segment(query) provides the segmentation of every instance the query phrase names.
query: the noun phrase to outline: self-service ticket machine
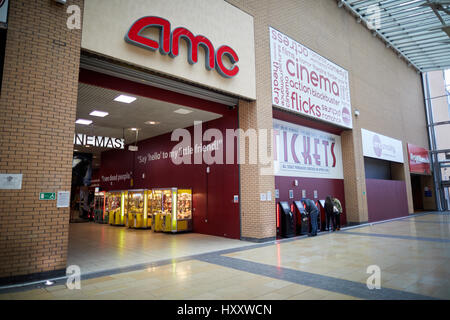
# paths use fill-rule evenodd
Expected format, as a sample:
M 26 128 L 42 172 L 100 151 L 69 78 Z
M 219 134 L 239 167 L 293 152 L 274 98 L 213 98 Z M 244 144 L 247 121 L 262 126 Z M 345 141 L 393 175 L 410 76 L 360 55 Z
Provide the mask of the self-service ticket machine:
M 302 201 L 294 201 L 294 209 L 296 225 L 296 234 L 299 235 L 309 234 L 310 223 L 310 219 L 308 214 L 307 214 Z
M 319 217 L 318 226 L 318 230 L 323 231 L 327 230 L 326 229 L 326 219 L 325 204 L 325 200 L 317 200 L 316 202 L 316 206 L 318 207 L 320 212 Z
M 295 222 L 294 215 L 288 203 L 289 202 L 282 201 L 278 203 L 277 212 L 277 234 L 282 237 L 287 238 L 295 236 Z

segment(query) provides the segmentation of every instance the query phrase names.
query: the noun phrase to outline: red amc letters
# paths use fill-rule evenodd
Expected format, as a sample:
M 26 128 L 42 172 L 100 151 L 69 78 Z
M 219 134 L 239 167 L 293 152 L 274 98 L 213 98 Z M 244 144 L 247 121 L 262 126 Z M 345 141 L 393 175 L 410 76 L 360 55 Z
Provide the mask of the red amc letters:
M 179 27 L 171 31 L 171 26 L 169 21 L 163 18 L 153 16 L 149 16 L 138 19 L 131 27 L 125 37 L 125 41 L 131 44 L 145 48 L 154 51 L 158 49 L 162 55 L 168 55 L 173 58 L 177 57 L 179 53 L 179 43 L 180 39 L 185 40 L 188 46 L 188 63 L 195 64 L 198 60 L 198 46 L 204 47 L 206 58 L 205 65 L 207 70 L 216 69 L 218 73 L 224 77 L 229 78 L 236 76 L 239 72 L 239 68 L 236 64 L 239 60 L 238 56 L 232 48 L 226 45 L 221 46 L 215 51 L 213 46 L 209 39 L 201 35 L 194 36 L 189 30 L 183 27 Z M 160 34 L 159 43 L 156 41 L 141 35 L 142 30 L 152 27 L 160 28 Z M 227 56 L 231 63 L 231 67 L 227 68 L 223 61 L 224 56 Z

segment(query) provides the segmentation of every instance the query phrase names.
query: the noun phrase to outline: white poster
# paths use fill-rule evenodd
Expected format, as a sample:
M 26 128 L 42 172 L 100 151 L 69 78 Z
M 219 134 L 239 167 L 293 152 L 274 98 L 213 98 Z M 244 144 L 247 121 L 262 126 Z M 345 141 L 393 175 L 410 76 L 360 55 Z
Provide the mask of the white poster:
M 0 189 L 13 190 L 20 190 L 22 187 L 22 181 L 23 175 L 21 174 L 0 174 Z
M 62 208 L 69 207 L 70 205 L 70 191 L 58 191 L 57 196 L 57 208 Z
M 363 154 L 365 156 L 373 158 L 381 159 L 394 162 L 403 163 L 404 161 L 403 154 L 402 141 L 391 138 L 365 129 L 361 129 L 362 136 Z
M 270 35 L 271 65 L 272 77 L 272 95 L 273 105 L 304 115 L 348 128 L 352 128 L 352 118 L 348 72 L 344 69 L 290 38 L 274 29 L 269 27 Z
M 8 13 L 8 5 L 9 0 L 0 0 L 0 22 L 3 23 L 7 23 Z
M 276 150 L 274 157 L 274 167 L 276 176 L 307 177 L 314 178 L 343 179 L 342 153 L 341 140 L 340 136 L 275 119 L 273 120 L 274 136 L 274 150 Z

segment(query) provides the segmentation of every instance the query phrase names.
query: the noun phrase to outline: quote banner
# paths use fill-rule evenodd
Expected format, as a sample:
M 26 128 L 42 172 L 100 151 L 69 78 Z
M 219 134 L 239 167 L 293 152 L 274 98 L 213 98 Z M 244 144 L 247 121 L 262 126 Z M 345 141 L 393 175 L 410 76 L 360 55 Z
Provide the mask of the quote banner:
M 270 34 L 271 65 L 272 77 L 272 102 L 275 106 L 316 119 L 324 121 L 343 127 L 352 128 L 352 119 L 349 80 L 348 72 L 342 68 L 273 28 L 269 28 Z

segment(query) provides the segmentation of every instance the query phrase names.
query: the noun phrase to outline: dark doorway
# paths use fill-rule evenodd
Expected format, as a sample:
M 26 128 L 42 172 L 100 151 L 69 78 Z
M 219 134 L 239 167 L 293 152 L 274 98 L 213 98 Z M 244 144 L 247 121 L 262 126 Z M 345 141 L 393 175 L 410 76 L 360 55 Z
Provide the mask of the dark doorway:
M 411 175 L 411 181 L 412 191 L 413 201 L 414 211 L 423 210 L 424 210 L 422 192 L 421 180 L 421 176 L 417 175 Z

